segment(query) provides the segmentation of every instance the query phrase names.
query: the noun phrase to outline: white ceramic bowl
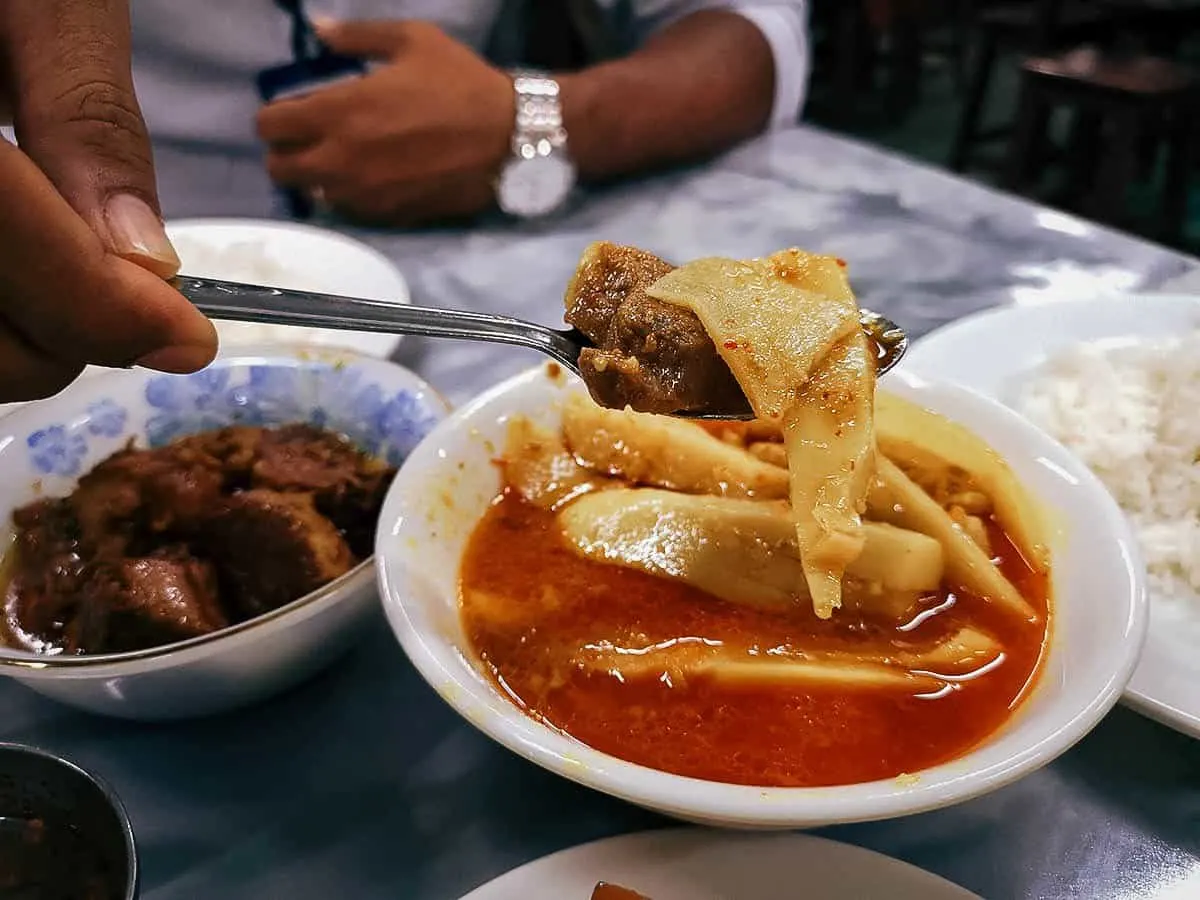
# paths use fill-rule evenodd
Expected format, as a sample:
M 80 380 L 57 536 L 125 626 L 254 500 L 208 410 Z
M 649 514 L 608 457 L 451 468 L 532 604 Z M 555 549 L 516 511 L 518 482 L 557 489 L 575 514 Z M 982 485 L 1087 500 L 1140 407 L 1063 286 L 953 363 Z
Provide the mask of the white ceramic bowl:
M 637 766 L 594 750 L 522 714 L 481 671 L 465 640 L 457 608 L 457 579 L 465 540 L 501 485 L 496 467 L 489 463 L 503 443 L 508 420 L 522 414 L 551 429 L 560 423 L 563 395 L 579 388 L 574 378 L 554 377 L 543 366 L 507 381 L 459 410 L 438 427 L 407 460 L 385 502 L 377 533 L 376 558 L 386 613 L 407 655 L 437 692 L 472 724 L 517 753 L 569 779 L 675 817 L 708 824 L 757 828 L 793 828 L 893 817 L 949 805 L 994 790 L 1051 761 L 1087 733 L 1114 704 L 1132 671 L 1144 636 L 1147 618 L 1143 571 L 1130 530 L 1112 499 L 1085 467 L 1056 442 L 995 401 L 954 386 L 926 382 L 900 372 L 887 376 L 886 387 L 974 430 L 1002 454 L 1025 484 L 1058 514 L 1060 526 L 1053 545 L 1053 641 L 1035 692 L 999 732 L 958 760 L 922 771 L 911 782 L 892 779 L 848 786 L 813 788 L 764 788 L 706 782 Z
M 339 351 L 263 346 L 218 361 L 196 376 L 170 376 L 139 369 L 111 371 L 79 382 L 53 398 L 32 403 L 0 420 L 0 547 L 6 547 L 12 531 L 11 511 L 40 496 L 66 496 L 79 476 L 133 438 L 142 446 L 164 443 L 180 435 L 236 423 L 275 425 L 303 421 L 339 430 L 364 448 L 400 463 L 447 412 L 446 402 L 414 374 L 396 364 Z M 170 719 L 213 713 L 256 701 L 301 681 L 345 651 L 377 600 L 371 561 L 367 561 L 323 588 L 267 614 L 204 637 L 134 652 L 73 656 L 44 656 L 0 646 L 0 671 L 48 697 L 93 712 L 135 719 Z

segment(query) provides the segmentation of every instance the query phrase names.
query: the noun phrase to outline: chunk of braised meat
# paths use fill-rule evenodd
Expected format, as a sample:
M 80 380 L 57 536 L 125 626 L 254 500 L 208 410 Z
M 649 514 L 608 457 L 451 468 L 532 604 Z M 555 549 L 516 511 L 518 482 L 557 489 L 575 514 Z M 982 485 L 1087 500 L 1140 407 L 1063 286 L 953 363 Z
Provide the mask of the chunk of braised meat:
M 585 334 L 598 346 L 608 346 L 614 320 L 623 305 L 661 277 L 673 270 L 674 266 L 651 253 L 640 249 L 606 242 L 594 242 L 586 248 L 566 290 L 566 321 Z
M 40 568 L 50 568 L 61 567 L 67 559 L 78 559 L 77 546 L 80 530 L 70 500 L 61 498 L 46 498 L 29 504 L 14 511 L 13 522 L 16 529 L 15 549 L 22 562 Z
M 13 517 L 17 531 L 14 549 L 17 564 L 13 576 L 5 588 L 5 629 L 18 628 L 25 633 L 17 643 L 26 644 L 28 638 L 53 644 L 60 640 L 65 626 L 75 609 L 84 562 L 78 551 L 79 526 L 69 501 L 62 499 L 45 499 L 16 510 Z
M 357 448 L 343 438 L 308 425 L 299 424 L 284 427 L 263 435 L 251 473 L 253 486 L 279 491 L 323 492 L 334 491 L 357 478 L 364 466 L 378 467 L 378 463 L 363 456 Z
M 163 638 L 151 642 L 183 639 L 213 632 L 227 626 L 229 622 L 219 603 L 217 573 L 212 563 L 193 556 L 185 546 L 165 548 L 152 556 L 122 560 L 117 573 L 126 590 L 117 611 L 136 616 L 150 627 L 163 633 Z
M 81 530 L 71 502 L 57 499 L 40 501 L 16 511 L 13 519 L 19 530 L 15 547 L 19 564 L 4 596 L 8 628 L 19 627 L 27 644 L 30 639 L 71 652 L 114 652 L 184 639 L 225 627 L 228 623 L 219 605 L 215 572 L 210 564 L 190 556 L 186 547 L 168 547 L 147 558 L 127 558 L 111 552 L 116 545 L 108 544 L 103 551 L 85 550 L 80 541 Z
M 565 320 L 589 338 L 594 345 L 580 354 L 581 374 L 594 400 L 605 407 L 621 409 L 627 406 L 642 412 L 667 413 L 694 411 L 706 408 L 749 409 L 744 394 L 694 312 L 650 297 L 645 289 L 675 267 L 644 250 L 599 241 L 587 247 L 567 290 Z
M 271 431 L 258 426 L 233 425 L 180 438 L 162 449 L 180 454 L 184 458 L 194 455 L 214 460 L 223 473 L 226 488 L 232 490 L 248 486 L 250 472 L 258 456 L 260 444 Z
M 199 544 L 219 569 L 222 593 L 228 608 L 240 619 L 252 617 L 295 600 L 350 570 L 358 561 L 335 525 L 317 510 L 310 494 L 251 489 L 223 499 L 211 517 Z
M 63 647 L 69 652 L 119 652 L 170 643 L 211 633 L 230 624 L 219 604 L 217 572 L 211 563 L 191 555 L 186 547 L 167 547 L 151 556 L 100 561 L 89 567 L 81 581 L 75 613 L 64 630 Z
M 357 557 L 364 559 L 373 554 L 377 522 L 387 490 L 396 473 L 395 468 L 382 467 L 376 471 L 363 470 L 353 481 L 344 484 L 333 490 L 316 493 L 315 500 L 316 507 L 336 525 Z
M 221 496 L 225 480 L 220 461 L 200 448 L 186 445 L 171 446 L 153 450 L 124 449 L 103 461 L 81 478 L 69 499 L 80 524 L 82 539 L 101 553 L 121 553 L 139 534 L 192 533 Z
M 312 492 L 318 510 L 340 529 L 356 555 L 364 558 L 372 553 L 375 524 L 386 491 L 396 470 L 364 454 L 342 437 L 306 425 L 294 425 L 267 432 L 258 448 L 258 454 L 251 473 L 253 487 L 283 492 Z

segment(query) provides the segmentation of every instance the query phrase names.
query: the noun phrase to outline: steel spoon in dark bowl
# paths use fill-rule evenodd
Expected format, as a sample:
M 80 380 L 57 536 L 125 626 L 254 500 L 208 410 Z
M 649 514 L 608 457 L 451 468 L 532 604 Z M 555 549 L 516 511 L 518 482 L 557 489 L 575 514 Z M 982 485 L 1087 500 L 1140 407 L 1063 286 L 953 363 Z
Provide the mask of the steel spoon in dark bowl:
M 0 743 L 0 896 L 6 900 L 137 900 L 139 879 L 136 847 L 131 825 L 123 805 L 109 787 L 77 765 L 43 750 L 18 744 Z

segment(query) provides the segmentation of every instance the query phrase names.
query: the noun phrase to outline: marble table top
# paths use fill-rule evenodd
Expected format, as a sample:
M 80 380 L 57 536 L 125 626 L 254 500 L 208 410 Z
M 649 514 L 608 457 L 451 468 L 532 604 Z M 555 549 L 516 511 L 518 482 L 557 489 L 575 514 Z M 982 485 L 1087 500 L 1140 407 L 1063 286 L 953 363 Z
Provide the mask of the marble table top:
M 597 837 L 666 824 L 663 819 L 558 779 L 498 747 L 457 717 L 415 674 L 380 618 L 370 639 L 333 670 L 286 696 L 226 717 L 169 725 L 142 725 L 85 717 L 7 683 L 0 685 L 0 739 L 40 743 L 109 778 L 129 807 L 139 839 L 147 900 L 382 899 L 450 900 L 523 861 Z M 636 181 L 595 193 L 553 222 L 416 233 L 353 232 L 395 259 L 410 282 L 414 301 L 559 321 L 563 286 L 585 244 L 600 238 L 638 244 L 677 261 L 704 254 L 756 255 L 792 244 L 845 256 L 862 304 L 884 312 L 917 336 L 947 321 L 997 304 L 1060 301 L 1100 294 L 1155 290 L 1180 279 L 1200 290 L 1197 261 L 816 130 L 801 128 L 756 141 L 707 166 Z M 827 829 L 825 835 L 882 851 L 936 872 L 990 899 L 1200 897 L 1200 745 L 1119 707 L 1090 736 L 1056 762 L 1006 789 L 957 807 L 900 820 Z M 159 148 L 160 188 L 168 216 L 272 214 L 272 193 L 257 159 L 212 157 L 192 148 Z M 407 339 L 398 354 L 457 403 L 537 359 L 515 349 Z

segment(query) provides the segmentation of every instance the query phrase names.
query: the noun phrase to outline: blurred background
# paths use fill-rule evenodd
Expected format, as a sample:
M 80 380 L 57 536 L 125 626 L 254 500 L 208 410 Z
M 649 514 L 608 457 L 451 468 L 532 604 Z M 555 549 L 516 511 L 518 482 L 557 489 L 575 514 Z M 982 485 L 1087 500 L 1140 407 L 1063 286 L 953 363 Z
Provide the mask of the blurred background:
M 1194 253 L 1200 241 L 1200 201 L 1191 187 L 1200 156 L 1195 134 L 1198 87 L 1200 3 L 1183 0 L 811 0 L 809 13 L 814 56 L 806 120 L 1063 209 Z

